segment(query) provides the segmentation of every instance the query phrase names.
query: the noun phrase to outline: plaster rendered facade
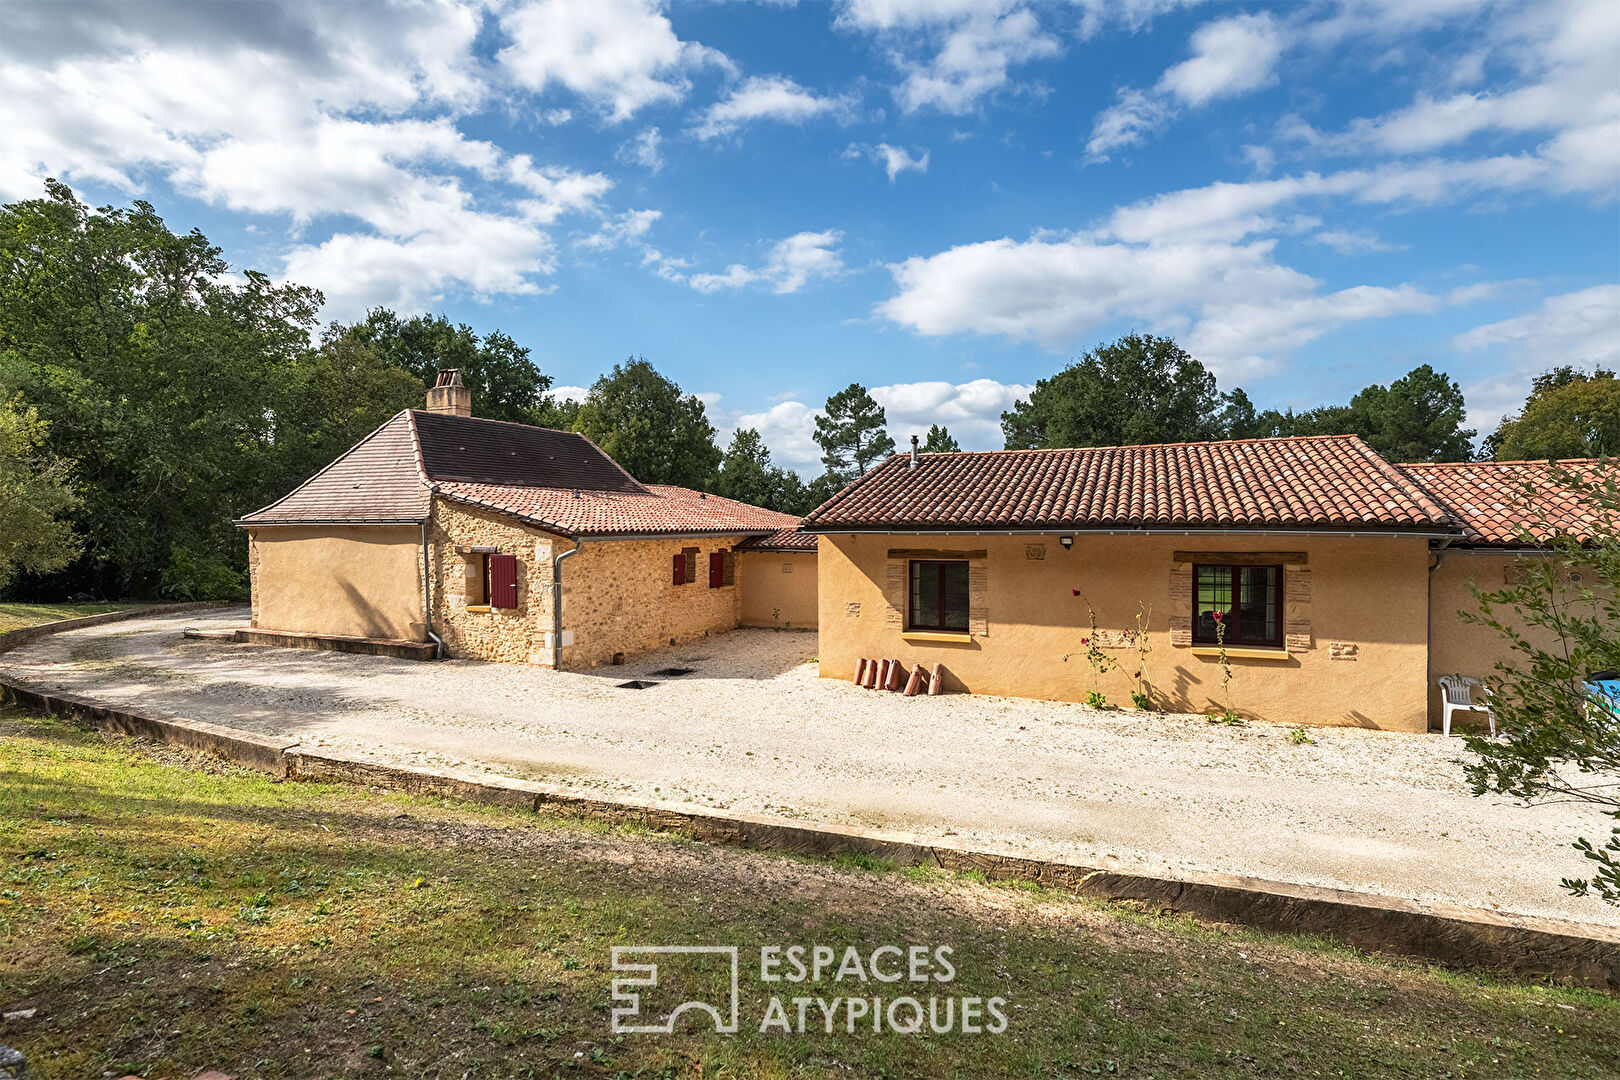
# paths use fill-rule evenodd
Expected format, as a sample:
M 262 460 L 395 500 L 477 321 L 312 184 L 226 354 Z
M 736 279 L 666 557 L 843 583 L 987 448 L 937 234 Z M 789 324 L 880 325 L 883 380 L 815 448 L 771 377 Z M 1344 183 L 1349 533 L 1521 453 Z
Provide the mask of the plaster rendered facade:
M 1072 701 L 1083 700 L 1095 686 L 1115 704 L 1129 703 L 1139 659 L 1128 639 L 1141 606 L 1149 610 L 1147 673 L 1158 708 L 1202 713 L 1226 708 L 1260 720 L 1425 731 L 1429 640 L 1428 542 L 1415 536 L 1334 537 L 1273 535 L 1075 535 L 1072 550 L 1064 550 L 1056 535 L 824 534 L 820 535 L 820 671 L 824 677 L 849 679 L 861 657 L 898 659 L 907 665 L 943 663 L 948 690 Z M 1191 642 L 1191 550 L 1238 556 L 1273 554 L 1283 566 L 1286 650 L 1227 649 L 1234 679 L 1223 689 L 1217 651 Z M 963 635 L 908 633 L 905 626 L 907 563 L 912 558 L 960 558 L 970 561 L 969 630 Z M 1098 642 L 1119 667 L 1095 676 L 1080 639 L 1091 636 L 1091 610 L 1095 610 Z
M 425 637 L 420 529 L 414 526 L 277 526 L 248 530 L 249 562 L 253 628 L 309 634 L 422 641 Z
M 819 623 L 818 564 L 815 551 L 742 551 L 737 557 L 737 577 L 741 601 L 740 624 L 744 626 L 789 629 L 815 629 Z

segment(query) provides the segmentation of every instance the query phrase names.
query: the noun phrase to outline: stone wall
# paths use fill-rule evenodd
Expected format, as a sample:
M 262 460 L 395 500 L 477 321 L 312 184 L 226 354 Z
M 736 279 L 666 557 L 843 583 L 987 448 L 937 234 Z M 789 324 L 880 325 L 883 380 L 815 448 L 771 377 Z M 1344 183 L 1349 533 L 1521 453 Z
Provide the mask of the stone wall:
M 550 664 L 551 659 L 546 642 L 551 627 L 550 572 L 553 544 L 572 546 L 570 542 L 512 519 L 435 498 L 429 524 L 433 569 L 434 630 L 443 640 L 449 657 Z M 517 556 L 517 608 L 511 609 L 490 608 L 477 603 L 482 558 L 457 548 L 492 547 L 499 553 Z
M 736 584 L 714 588 L 709 587 L 709 554 L 733 547 L 742 537 L 711 537 L 664 540 L 591 542 L 563 562 L 564 667 L 585 667 L 611 662 L 616 653 L 631 654 L 672 643 L 684 643 L 738 627 L 741 612 L 740 589 Z M 696 580 L 677 586 L 673 584 L 673 558 L 687 548 L 697 548 Z
M 736 584 L 709 588 L 709 553 L 730 549 L 741 537 L 588 542 L 563 562 L 563 668 L 595 666 L 672 642 L 683 643 L 737 627 L 740 614 L 740 589 Z M 572 549 L 575 542 L 514 520 L 436 498 L 429 527 L 434 553 L 434 629 L 444 640 L 449 656 L 544 664 L 551 664 L 551 571 L 553 555 Z M 480 554 L 458 552 L 458 548 L 484 547 L 517 557 L 517 608 L 494 609 L 467 601 L 479 595 Z M 697 548 L 696 581 L 673 585 L 673 558 L 687 548 Z

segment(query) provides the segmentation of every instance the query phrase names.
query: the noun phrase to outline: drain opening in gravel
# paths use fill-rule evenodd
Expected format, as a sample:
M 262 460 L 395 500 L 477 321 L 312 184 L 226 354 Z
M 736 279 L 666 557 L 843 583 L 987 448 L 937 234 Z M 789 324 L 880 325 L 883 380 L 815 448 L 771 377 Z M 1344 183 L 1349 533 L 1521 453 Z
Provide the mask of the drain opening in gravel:
M 657 682 L 644 680 L 633 680 L 618 684 L 615 688 L 638 690 L 653 687 L 659 685 Z

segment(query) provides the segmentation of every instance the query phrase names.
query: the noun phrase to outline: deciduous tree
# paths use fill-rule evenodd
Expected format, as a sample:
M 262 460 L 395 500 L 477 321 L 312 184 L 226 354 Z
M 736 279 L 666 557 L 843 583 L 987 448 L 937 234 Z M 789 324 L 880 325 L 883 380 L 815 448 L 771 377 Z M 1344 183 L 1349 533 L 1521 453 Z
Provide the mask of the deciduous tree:
M 67 462 L 42 451 L 46 426 L 34 408 L 21 406 L 20 401 L 0 401 L 0 524 L 0 588 L 20 569 L 42 574 L 67 565 L 78 553 L 79 545 L 68 522 L 60 516 L 77 502 L 67 478 Z
M 1224 435 L 1217 420 L 1221 404 L 1214 375 L 1170 338 L 1132 333 L 1110 345 L 1099 345 L 1077 362 L 1050 378 L 1039 380 L 1029 398 L 1001 415 L 1007 449 L 1124 445 L 1209 439 Z
M 1464 768 L 1476 795 L 1495 791 L 1532 802 L 1577 800 L 1601 807 L 1617 824 L 1605 842 L 1582 838 L 1575 845 L 1592 863 L 1592 878 L 1564 880 L 1565 886 L 1580 895 L 1593 894 L 1620 905 L 1620 790 L 1613 781 L 1620 772 L 1620 699 L 1601 689 L 1592 676 L 1620 671 L 1620 474 L 1606 461 L 1595 472 L 1558 468 L 1552 473 L 1564 499 L 1587 503 L 1598 523 L 1586 539 L 1555 530 L 1548 522 L 1534 491 L 1524 493 L 1524 544 L 1549 547 L 1552 555 L 1520 559 L 1516 581 L 1493 591 L 1474 589 L 1479 610 L 1461 613 L 1465 620 L 1496 629 L 1508 646 L 1510 659 L 1498 662 L 1488 682 L 1499 738 L 1466 737 L 1476 759 Z
M 1609 456 L 1620 454 L 1620 382 L 1612 371 L 1599 368 L 1587 374 L 1565 365 L 1536 377 L 1529 397 L 1519 414 L 1506 416 L 1496 431 L 1484 441 L 1485 454 L 1497 460 L 1541 460 Z
M 633 356 L 596 381 L 579 409 L 574 429 L 588 436 L 640 481 L 667 484 L 713 491 L 722 457 L 703 404 L 695 395 L 683 394 L 678 385 L 658 373 L 646 359 Z

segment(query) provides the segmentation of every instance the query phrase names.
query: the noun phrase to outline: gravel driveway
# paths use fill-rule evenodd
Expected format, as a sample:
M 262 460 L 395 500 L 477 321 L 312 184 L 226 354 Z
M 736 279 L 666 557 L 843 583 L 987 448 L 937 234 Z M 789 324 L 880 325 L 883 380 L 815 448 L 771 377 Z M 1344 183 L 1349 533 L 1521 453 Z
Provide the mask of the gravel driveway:
M 1493 797 L 1472 798 L 1460 779 L 1461 740 L 1354 729 L 1311 729 L 1316 745 L 1293 745 L 1284 726 L 1225 727 L 1196 717 L 1091 710 L 1086 706 L 968 695 L 907 698 L 816 677 L 814 634 L 746 630 L 640 656 L 630 665 L 578 673 L 459 660 L 435 664 L 185 639 L 184 627 L 246 625 L 241 611 L 124 622 L 49 637 L 0 657 L 0 670 L 42 686 L 329 747 L 387 762 L 480 769 L 589 791 L 879 828 L 1122 869 L 1222 872 L 1619 925 L 1620 909 L 1567 896 L 1557 883 L 1586 869 L 1569 844 L 1576 836 L 1606 836 L 1607 819 L 1580 805 L 1521 807 Z M 631 678 L 657 681 L 647 690 L 617 689 Z M 669 666 L 694 669 L 678 678 L 651 674 Z

